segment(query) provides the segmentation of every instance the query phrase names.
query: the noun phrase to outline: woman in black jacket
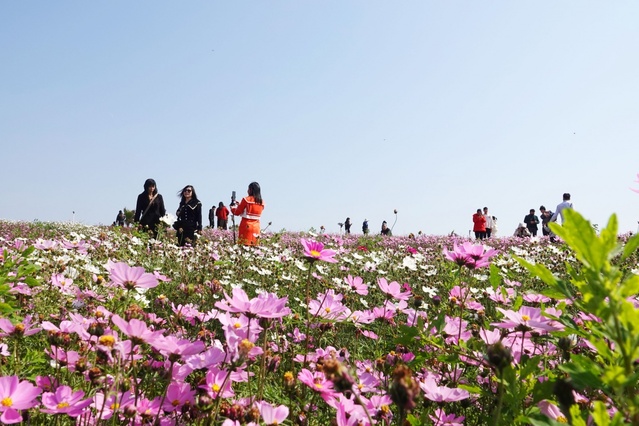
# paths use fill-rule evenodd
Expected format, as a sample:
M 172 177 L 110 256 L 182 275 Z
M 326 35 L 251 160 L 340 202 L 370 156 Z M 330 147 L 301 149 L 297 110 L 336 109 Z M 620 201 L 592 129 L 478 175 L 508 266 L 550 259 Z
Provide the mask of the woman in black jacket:
M 164 216 L 166 212 L 162 196 L 158 192 L 155 180 L 153 179 L 147 179 L 144 184 L 144 192 L 138 195 L 137 200 L 134 222 L 139 223 L 143 229 L 148 231 L 154 238 L 157 234 L 157 226 L 160 222 L 160 218 Z
M 178 194 L 181 199 L 179 207 L 176 213 L 177 219 L 173 227 L 177 230 L 178 245 L 183 246 L 188 243 L 194 247 L 196 240 L 196 232 L 202 231 L 202 204 L 198 199 L 195 191 L 192 185 L 186 185 Z

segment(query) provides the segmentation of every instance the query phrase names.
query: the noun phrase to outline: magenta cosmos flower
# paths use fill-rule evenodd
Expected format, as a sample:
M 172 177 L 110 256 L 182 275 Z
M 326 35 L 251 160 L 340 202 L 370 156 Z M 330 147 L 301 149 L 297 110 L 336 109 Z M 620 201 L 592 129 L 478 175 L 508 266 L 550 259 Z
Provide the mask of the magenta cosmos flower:
M 522 306 L 517 312 L 510 310 L 506 310 L 498 307 L 497 310 L 503 313 L 505 318 L 502 322 L 490 324 L 496 327 L 510 329 L 523 329 L 523 331 L 527 331 L 531 330 L 538 331 L 555 331 L 559 329 L 551 323 L 551 320 L 543 316 L 542 315 L 541 309 L 527 306 Z
M 408 300 L 411 295 L 410 291 L 406 292 L 402 292 L 402 288 L 399 283 L 395 281 L 388 283 L 386 279 L 380 277 L 377 281 L 379 287 L 381 291 L 387 295 L 387 297 L 392 298 L 399 300 Z
M 82 399 L 85 395 L 84 391 L 80 390 L 73 392 L 72 388 L 66 385 L 58 387 L 54 392 L 47 392 L 42 395 L 42 403 L 45 408 L 40 411 L 51 414 L 66 414 L 72 417 L 78 417 L 83 411 L 87 407 L 92 403 L 92 398 Z
M 444 249 L 443 252 L 446 258 L 456 263 L 461 266 L 465 266 L 471 269 L 475 269 L 488 266 L 490 258 L 498 253 L 496 249 L 486 249 L 485 245 L 479 244 L 475 245 L 470 242 L 465 242 L 460 246 L 454 244 L 453 250 Z
M 17 336 L 29 336 L 38 333 L 42 328 L 33 328 L 32 319 L 32 315 L 27 315 L 22 322 L 18 323 L 14 325 L 11 321 L 5 318 L 0 318 L 0 328 L 3 332 L 0 333 L 0 337 Z
M 27 381 L 20 381 L 17 376 L 0 377 L 0 413 L 0 422 L 6 424 L 21 423 L 23 419 L 19 411 L 31 408 L 38 404 L 36 397 L 43 391 Z
M 215 302 L 215 307 L 221 310 L 234 313 L 242 313 L 249 317 L 274 318 L 281 318 L 291 313 L 290 308 L 286 307 L 287 297 L 279 298 L 274 293 L 263 293 L 252 299 L 249 299 L 247 294 L 240 288 L 233 288 L 232 297 L 230 297 L 224 292 L 225 301 Z
M 107 267 L 109 270 L 111 281 L 114 285 L 129 290 L 136 288 L 152 288 L 158 286 L 158 279 L 154 274 L 148 273 L 141 267 L 132 267 L 123 262 L 113 262 L 109 261 Z
M 338 261 L 334 257 L 336 253 L 334 250 L 324 249 L 324 245 L 319 242 L 308 240 L 301 238 L 301 243 L 304 249 L 304 256 L 312 261 L 319 260 L 332 263 L 336 263 Z

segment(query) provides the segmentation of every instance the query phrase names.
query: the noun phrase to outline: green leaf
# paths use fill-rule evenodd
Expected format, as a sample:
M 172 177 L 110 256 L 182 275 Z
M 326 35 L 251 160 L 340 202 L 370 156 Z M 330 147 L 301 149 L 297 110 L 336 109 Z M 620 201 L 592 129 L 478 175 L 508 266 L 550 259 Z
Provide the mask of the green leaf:
M 593 409 L 591 414 L 594 421 L 596 425 L 601 426 L 610 426 L 610 417 L 604 403 L 600 401 L 595 401 L 593 404 Z
M 493 290 L 496 290 L 502 282 L 502 278 L 500 274 L 500 270 L 497 266 L 492 263 L 490 265 L 490 269 L 489 280 Z
M 636 251 L 639 247 L 639 234 L 636 234 L 630 238 L 625 244 L 621 258 L 622 261 L 626 259 Z

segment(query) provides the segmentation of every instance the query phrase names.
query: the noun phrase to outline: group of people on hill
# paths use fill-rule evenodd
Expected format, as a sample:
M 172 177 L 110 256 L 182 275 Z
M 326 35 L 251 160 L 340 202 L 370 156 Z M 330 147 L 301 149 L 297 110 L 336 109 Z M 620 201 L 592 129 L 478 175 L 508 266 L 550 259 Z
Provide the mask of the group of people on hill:
M 238 202 L 233 195 L 229 212 L 242 218 L 238 228 L 238 242 L 245 245 L 257 245 L 260 233 L 260 219 L 264 206 L 260 185 L 256 182 L 252 182 L 248 187 L 247 195 Z M 202 204 L 198 198 L 193 185 L 186 185 L 177 194 L 180 199 L 179 207 L 176 212 L 177 219 L 172 225 L 176 233 L 179 246 L 195 245 L 197 238 L 203 227 L 202 218 Z M 167 214 L 162 195 L 158 193 L 157 185 L 154 179 L 147 179 L 144 184 L 144 191 L 138 195 L 135 210 L 134 221 L 153 236 L 157 236 L 157 229 L 162 217 Z M 218 220 L 218 227 L 226 230 L 229 211 L 221 201 L 215 213 Z M 213 228 L 213 220 L 209 210 L 209 223 Z
M 381 228 L 380 235 L 388 236 L 392 236 L 392 230 L 388 226 L 385 220 L 382 223 Z M 347 217 L 344 223 L 345 231 L 346 234 L 351 234 L 351 229 L 352 223 L 350 217 Z M 363 234 L 368 235 L 370 232 L 368 221 L 368 219 L 364 219 L 362 226 L 362 230 Z
M 473 223 L 473 230 L 476 239 L 482 240 L 490 237 L 496 235 L 497 227 L 497 218 L 489 214 L 488 208 L 484 207 L 482 212 L 482 209 L 477 209 L 475 215 L 474 213 L 472 217 Z
M 536 237 L 538 232 L 538 226 L 541 225 L 543 236 L 548 236 L 552 239 L 555 239 L 549 227 L 549 223 L 554 222 L 560 217 L 563 223 L 565 209 L 572 208 L 571 195 L 568 193 L 563 193 L 563 201 L 559 204 L 557 206 L 554 213 L 547 209 L 543 205 L 539 207 L 540 213 L 540 218 L 536 214 L 535 209 L 530 209 L 529 214 L 524 217 L 524 221 L 520 223 L 515 231 L 514 236 L 523 238 L 528 237 Z

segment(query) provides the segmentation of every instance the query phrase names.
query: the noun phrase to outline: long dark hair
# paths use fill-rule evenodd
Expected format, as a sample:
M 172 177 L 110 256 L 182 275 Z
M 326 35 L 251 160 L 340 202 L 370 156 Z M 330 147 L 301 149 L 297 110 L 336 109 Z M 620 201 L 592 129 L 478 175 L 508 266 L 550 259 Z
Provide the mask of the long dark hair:
M 180 190 L 177 194 L 177 196 L 181 198 L 180 205 L 184 205 L 186 202 L 184 195 L 185 189 L 190 188 L 192 192 L 192 196 L 191 200 L 197 202 L 195 203 L 199 202 L 199 200 L 196 194 L 194 187 L 191 185 L 186 185 L 185 187 Z
M 148 189 L 152 186 L 156 187 L 155 188 L 153 195 L 156 195 L 158 192 L 157 186 L 155 180 L 150 178 L 146 180 L 144 184 L 144 192 L 147 193 L 148 193 Z
M 263 200 L 262 201 L 261 190 L 259 183 L 255 182 L 251 182 L 248 188 L 248 194 L 253 197 L 255 202 L 258 204 L 262 204 Z

